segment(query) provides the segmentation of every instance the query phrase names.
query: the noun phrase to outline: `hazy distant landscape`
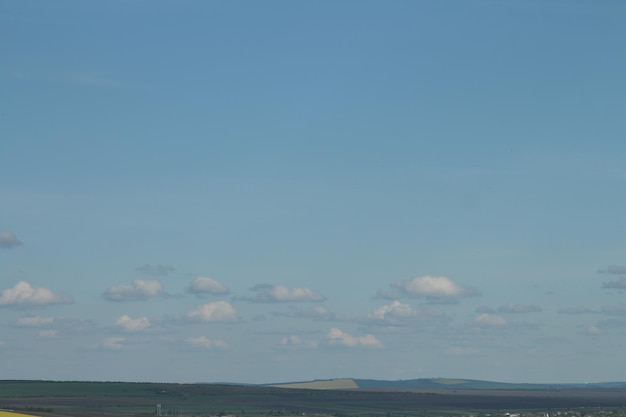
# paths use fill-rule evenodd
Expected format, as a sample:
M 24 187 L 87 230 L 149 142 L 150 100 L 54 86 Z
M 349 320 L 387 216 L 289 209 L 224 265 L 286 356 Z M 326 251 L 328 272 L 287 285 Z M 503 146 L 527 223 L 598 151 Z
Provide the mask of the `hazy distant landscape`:
M 508 384 L 484 381 L 441 379 L 421 379 L 402 381 L 364 380 L 346 378 L 282 384 L 278 386 L 198 383 L 190 384 L 106 382 L 4 381 L 0 381 L 0 409 L 17 411 L 44 417 L 146 416 L 155 415 L 159 403 L 161 416 L 281 416 L 298 415 L 335 416 L 378 416 L 483 415 L 517 415 L 545 417 L 546 413 L 572 417 L 611 416 L 626 415 L 626 382 L 599 384 L 558 384 L 549 386 L 541 384 Z

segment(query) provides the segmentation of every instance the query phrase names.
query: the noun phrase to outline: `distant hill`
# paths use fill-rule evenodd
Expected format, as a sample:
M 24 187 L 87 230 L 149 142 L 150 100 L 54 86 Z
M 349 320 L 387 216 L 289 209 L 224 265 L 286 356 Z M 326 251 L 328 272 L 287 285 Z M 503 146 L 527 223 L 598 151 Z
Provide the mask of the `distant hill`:
M 385 380 L 345 378 L 341 379 L 319 380 L 310 381 L 274 384 L 269 386 L 284 388 L 336 390 L 355 389 L 382 390 L 422 390 L 426 389 L 439 390 L 548 390 L 552 391 L 567 390 L 626 390 L 626 382 L 580 383 L 555 384 L 519 383 L 508 383 L 466 379 L 432 378 L 425 378 L 405 380 Z

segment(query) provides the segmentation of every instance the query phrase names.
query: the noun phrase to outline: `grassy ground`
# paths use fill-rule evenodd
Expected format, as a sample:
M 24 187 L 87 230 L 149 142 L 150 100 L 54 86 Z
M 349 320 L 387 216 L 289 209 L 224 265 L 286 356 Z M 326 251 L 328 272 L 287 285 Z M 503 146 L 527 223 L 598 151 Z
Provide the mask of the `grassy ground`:
M 292 389 L 271 387 L 206 384 L 163 384 L 137 383 L 0 381 L 0 408 L 45 417 L 154 417 L 157 403 L 162 405 L 162 415 L 169 417 L 203 417 L 233 414 L 239 417 L 296 416 L 319 417 L 398 417 L 451 416 L 461 413 L 483 412 L 504 414 L 496 411 L 573 409 L 583 407 L 625 407 L 626 397 L 623 391 L 582 392 L 478 391 L 470 392 L 448 390 L 435 392 L 299 389 Z

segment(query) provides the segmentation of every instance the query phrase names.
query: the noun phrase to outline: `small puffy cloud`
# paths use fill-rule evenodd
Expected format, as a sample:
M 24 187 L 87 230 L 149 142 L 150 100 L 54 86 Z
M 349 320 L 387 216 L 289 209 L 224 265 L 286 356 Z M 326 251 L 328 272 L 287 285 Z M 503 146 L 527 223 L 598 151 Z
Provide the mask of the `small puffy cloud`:
M 37 335 L 38 340 L 39 339 L 57 339 L 61 336 L 59 336 L 59 331 L 55 329 L 49 329 L 47 330 L 40 330 Z
M 25 317 L 21 317 L 16 320 L 15 325 L 17 327 L 45 327 L 53 324 L 55 320 L 53 317 L 29 316 Z
M 22 243 L 12 232 L 8 231 L 0 231 L 0 249 L 10 249 L 22 245 Z
M 422 297 L 441 300 L 453 300 L 462 297 L 478 295 L 477 291 L 461 287 L 449 278 L 444 276 L 432 276 L 428 275 L 416 277 L 410 280 L 404 280 L 393 283 L 392 286 L 396 291 L 390 292 L 378 291 L 378 298 L 394 298 L 409 297 L 413 298 Z
M 328 344 L 332 345 L 348 347 L 372 347 L 379 348 L 383 347 L 382 343 L 373 335 L 369 334 L 362 336 L 354 336 L 344 332 L 337 328 L 333 328 L 326 334 L 326 340 Z
M 611 265 L 606 268 L 608 269 L 597 271 L 600 273 L 604 274 L 604 273 L 608 274 L 625 275 L 626 275 L 626 266 Z
M 291 288 L 281 285 L 271 286 L 262 285 L 251 288 L 258 293 L 253 297 L 244 297 L 243 300 L 247 301 L 265 303 L 298 302 L 320 302 L 325 301 L 326 298 L 320 294 L 306 287 L 299 287 Z
M 619 280 L 615 281 L 611 281 L 603 283 L 603 288 L 612 289 L 626 289 L 626 277 L 624 277 Z
M 315 348 L 320 344 L 316 341 L 312 340 L 304 341 L 300 336 L 294 335 L 289 335 L 291 336 L 283 337 L 280 342 L 280 345 L 284 347 L 298 347 Z
M 289 306 L 289 311 L 286 313 L 272 313 L 276 316 L 282 317 L 299 318 L 307 318 L 323 320 L 340 320 L 336 314 L 332 313 L 329 309 L 322 305 L 314 305 L 309 308 L 303 309 L 299 308 L 295 306 Z
M 541 312 L 542 308 L 536 305 L 522 304 L 509 304 L 507 305 L 501 306 L 498 308 L 498 312 L 507 314 L 510 313 L 524 313 Z
M 123 342 L 127 339 L 124 337 L 109 337 L 104 339 L 102 343 L 98 346 L 101 348 L 107 350 L 119 350 L 123 348 L 122 342 Z
M 203 294 L 220 295 L 227 294 L 230 292 L 228 287 L 223 284 L 212 278 L 206 277 L 197 277 L 192 281 L 186 291 L 191 294 Z
M 136 280 L 130 285 L 119 285 L 110 287 L 103 295 L 105 299 L 116 302 L 137 301 L 141 301 L 158 296 L 163 292 L 163 286 L 159 281 L 153 280 Z
M 121 329 L 126 332 L 139 332 L 148 328 L 152 325 L 147 317 L 141 317 L 134 319 L 126 315 L 122 315 L 116 320 L 115 325 Z
M 208 338 L 204 336 L 198 337 L 191 337 L 186 339 L 187 343 L 193 346 L 198 347 L 205 349 L 211 349 L 215 348 L 220 349 L 228 349 L 228 344 L 222 340 L 215 340 L 213 341 Z
M 412 306 L 396 300 L 387 305 L 383 305 L 367 315 L 367 321 L 375 323 L 377 322 L 387 324 L 396 325 L 418 321 L 427 322 L 437 320 L 444 317 L 443 312 L 436 308 L 428 306 Z
M 70 304 L 74 302 L 70 296 L 64 295 L 57 295 L 48 289 L 34 286 L 26 281 L 20 281 L 10 288 L 4 289 L 0 295 L 0 307 L 33 307 L 57 304 Z
M 142 265 L 142 266 L 135 268 L 135 270 L 148 275 L 155 275 L 164 276 L 169 274 L 175 272 L 176 268 L 170 265 L 166 265 L 158 264 L 155 265 L 147 264 Z
M 485 313 L 481 313 L 472 320 L 471 324 L 480 327 L 501 327 L 506 325 L 507 321 L 503 318 L 497 315 Z
M 231 304 L 225 301 L 219 301 L 215 302 L 204 304 L 196 309 L 191 311 L 186 314 L 186 319 L 190 321 L 209 322 L 235 322 L 239 320 L 238 312 L 235 310 Z

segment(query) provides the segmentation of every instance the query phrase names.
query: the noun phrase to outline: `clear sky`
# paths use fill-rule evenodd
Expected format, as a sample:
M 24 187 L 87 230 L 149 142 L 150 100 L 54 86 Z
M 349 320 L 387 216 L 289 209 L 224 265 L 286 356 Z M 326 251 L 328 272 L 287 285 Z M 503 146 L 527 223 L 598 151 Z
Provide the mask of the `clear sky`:
M 626 349 L 626 4 L 622 1 L 417 1 L 227 1 L 155 0 L 65 1 L 3 0 L 0 13 L 0 379 L 105 380 L 181 382 L 275 382 L 346 377 L 388 379 L 455 377 L 517 382 L 582 382 L 624 380 Z

